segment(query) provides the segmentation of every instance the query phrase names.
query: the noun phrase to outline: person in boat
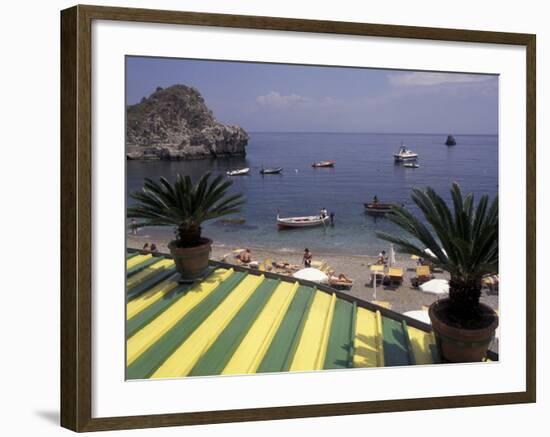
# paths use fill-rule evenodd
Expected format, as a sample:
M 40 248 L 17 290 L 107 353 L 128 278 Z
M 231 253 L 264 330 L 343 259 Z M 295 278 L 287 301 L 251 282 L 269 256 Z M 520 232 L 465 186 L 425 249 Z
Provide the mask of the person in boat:
M 333 226 L 334 226 L 335 213 L 331 211 L 330 214 L 330 225 Z
M 303 256 L 303 261 L 305 268 L 307 268 L 311 267 L 312 258 L 312 254 L 310 250 L 307 248 L 305 248 Z
M 377 195 L 374 195 L 373 201 L 373 205 L 377 206 L 378 204 L 378 199 Z
M 326 208 L 323 207 L 320 212 L 320 217 L 323 218 L 327 217 L 328 216 L 328 212 Z
M 251 252 L 249 248 L 246 248 L 245 250 L 237 255 L 237 259 L 244 264 L 248 264 L 252 261 L 251 256 Z
M 381 265 L 385 265 L 386 263 L 386 254 L 385 250 L 382 250 L 378 255 L 377 261 L 376 264 Z

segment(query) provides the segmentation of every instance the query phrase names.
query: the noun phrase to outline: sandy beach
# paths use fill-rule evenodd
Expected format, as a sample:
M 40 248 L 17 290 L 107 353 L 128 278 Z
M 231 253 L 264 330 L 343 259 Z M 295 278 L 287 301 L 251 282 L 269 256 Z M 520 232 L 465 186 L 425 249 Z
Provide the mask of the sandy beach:
M 402 285 L 398 287 L 393 287 L 378 285 L 376 289 L 376 300 L 389 303 L 392 310 L 402 313 L 414 310 L 422 310 L 438 299 L 436 295 L 425 293 L 411 285 L 411 278 L 415 276 L 416 261 L 412 260 L 409 255 L 400 254 L 396 253 L 396 266 L 404 268 L 405 277 Z M 345 293 L 371 301 L 374 301 L 374 289 L 370 284 L 370 278 L 369 265 L 375 263 L 377 257 L 341 254 L 319 253 L 313 252 L 313 260 L 324 260 L 338 274 L 343 273 L 354 280 L 354 284 L 351 290 Z M 302 264 L 302 252 L 281 251 L 250 245 L 252 259 L 261 263 L 268 259 L 277 262 L 287 262 L 291 264 Z M 127 241 L 128 247 L 141 249 L 146 242 L 155 243 L 161 253 L 169 253 L 168 246 L 169 240 L 158 240 L 152 241 L 148 238 L 138 235 L 128 235 Z M 231 263 L 237 263 L 232 253 L 237 247 L 218 244 L 214 242 L 211 259 Z M 498 292 L 490 292 L 483 289 L 481 301 L 494 309 L 498 309 Z M 436 273 L 434 277 L 448 279 L 448 273 Z

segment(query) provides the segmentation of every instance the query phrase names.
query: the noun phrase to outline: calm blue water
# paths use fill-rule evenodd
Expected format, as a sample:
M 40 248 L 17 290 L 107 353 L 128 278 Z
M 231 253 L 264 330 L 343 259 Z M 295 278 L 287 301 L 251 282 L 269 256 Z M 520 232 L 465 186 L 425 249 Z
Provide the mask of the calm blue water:
M 246 205 L 238 216 L 247 219 L 244 225 L 224 225 L 218 222 L 204 224 L 204 234 L 221 244 L 241 246 L 268 246 L 275 249 L 301 250 L 305 247 L 327 251 L 371 255 L 388 246 L 374 235 L 376 230 L 399 232 L 397 228 L 386 220 L 364 214 L 363 204 L 376 194 L 381 202 L 403 203 L 414 208 L 410 199 L 411 187 L 431 186 L 445 198 L 450 200 L 449 189 L 452 181 L 459 182 L 464 191 L 495 196 L 498 191 L 498 136 L 456 136 L 458 146 L 450 147 L 443 145 L 446 135 L 383 134 L 266 133 L 251 133 L 246 158 L 226 158 L 215 160 L 176 162 L 153 161 L 147 162 L 127 161 L 127 179 L 129 192 L 141 189 L 144 176 L 156 179 L 162 175 L 172 180 L 177 173 L 188 174 L 195 178 L 207 171 L 218 173 L 242 167 L 251 167 L 249 176 L 234 177 L 233 191 L 244 193 L 247 199 Z M 275 221 L 278 208 L 283 216 L 317 214 L 322 207 L 334 212 L 336 219 L 335 227 L 277 231 Z M 419 169 L 410 169 L 394 164 L 393 157 L 402 141 L 412 150 L 420 154 Z M 260 176 L 259 171 L 262 164 L 267 167 L 284 167 L 283 174 Z M 336 160 L 336 168 L 312 169 L 312 161 Z M 172 236 L 171 229 L 149 229 L 152 241 L 158 236 Z

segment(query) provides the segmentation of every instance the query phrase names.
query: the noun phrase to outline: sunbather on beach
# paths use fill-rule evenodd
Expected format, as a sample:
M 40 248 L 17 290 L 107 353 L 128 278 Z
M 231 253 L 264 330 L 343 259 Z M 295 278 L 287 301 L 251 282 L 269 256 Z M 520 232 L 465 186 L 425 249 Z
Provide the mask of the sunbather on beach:
M 329 278 L 329 282 L 332 283 L 349 283 L 349 284 L 353 283 L 353 280 L 347 277 L 346 276 L 346 275 L 342 273 L 337 276 L 334 275 L 334 274 Z
M 249 264 L 252 260 L 251 259 L 251 252 L 249 248 L 246 248 L 243 252 L 239 253 L 236 257 L 238 260 L 245 264 Z
M 305 248 L 303 256 L 303 262 L 305 267 L 307 268 L 311 267 L 312 258 L 312 254 L 310 250 L 307 248 Z
M 382 250 L 378 255 L 377 261 L 376 264 L 383 265 L 387 264 L 386 263 L 386 254 L 385 250 Z

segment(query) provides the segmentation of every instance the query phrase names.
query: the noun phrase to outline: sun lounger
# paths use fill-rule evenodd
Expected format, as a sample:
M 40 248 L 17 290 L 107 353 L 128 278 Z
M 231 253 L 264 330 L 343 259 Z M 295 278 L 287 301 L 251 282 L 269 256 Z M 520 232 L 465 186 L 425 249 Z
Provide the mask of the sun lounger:
M 411 280 L 413 286 L 417 287 L 421 284 L 430 280 L 433 278 L 433 275 L 431 274 L 430 267 L 426 265 L 423 265 L 416 267 L 416 276 L 413 278 Z
M 385 276 L 384 271 L 384 266 L 382 265 L 374 264 L 369 267 L 371 273 L 370 276 L 371 285 L 372 285 L 375 277 L 376 277 L 377 284 L 382 282 L 383 281 Z
M 404 275 L 403 269 L 399 267 L 390 267 L 388 273 L 389 281 L 391 285 L 401 285 L 403 281 Z

